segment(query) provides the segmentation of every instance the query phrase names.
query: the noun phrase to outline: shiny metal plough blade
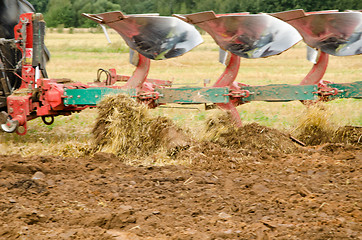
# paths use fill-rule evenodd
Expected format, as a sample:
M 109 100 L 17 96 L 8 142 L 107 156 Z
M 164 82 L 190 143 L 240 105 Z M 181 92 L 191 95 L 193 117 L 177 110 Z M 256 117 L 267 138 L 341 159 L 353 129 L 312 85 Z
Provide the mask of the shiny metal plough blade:
M 348 56 L 362 54 L 362 13 L 355 11 L 342 12 L 330 11 L 325 11 L 306 13 L 302 10 L 295 10 L 291 11 L 270 14 L 285 21 L 295 27 L 303 37 L 304 40 L 310 47 L 319 49 L 326 53 L 337 56 Z
M 183 20 L 194 24 L 205 30 L 213 37 L 215 41 L 221 48 L 241 57 L 248 58 L 256 58 L 267 57 L 279 54 L 293 46 L 302 39 L 298 31 L 288 24 L 274 17 L 264 14 L 230 14 L 216 15 L 213 11 L 205 12 L 185 15 L 175 15 Z
M 174 17 L 165 17 L 154 15 L 125 15 L 121 12 L 106 12 L 108 13 L 94 14 L 82 14 L 86 17 L 98 23 L 106 25 L 117 31 L 123 38 L 129 47 L 133 49 L 149 59 L 158 60 L 171 58 L 179 56 L 189 51 L 203 42 L 202 38 L 198 31 L 193 26 Z

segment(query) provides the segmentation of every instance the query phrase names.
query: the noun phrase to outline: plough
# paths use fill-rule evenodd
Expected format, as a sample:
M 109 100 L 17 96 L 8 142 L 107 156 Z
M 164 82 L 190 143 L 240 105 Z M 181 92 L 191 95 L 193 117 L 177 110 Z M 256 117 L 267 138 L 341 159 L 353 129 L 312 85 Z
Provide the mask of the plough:
M 21 135 L 27 134 L 27 121 L 40 117 L 45 124 L 53 124 L 55 116 L 71 114 L 96 105 L 108 94 L 125 93 L 152 108 L 169 103 L 192 104 L 212 104 L 231 112 L 232 120 L 240 127 L 242 123 L 236 106 L 252 101 L 283 101 L 332 100 L 336 98 L 362 98 L 362 82 L 336 84 L 321 80 L 327 68 L 329 54 L 337 56 L 357 55 L 362 53 L 362 13 L 329 11 L 306 13 L 302 10 L 268 14 L 251 14 L 247 13 L 227 14 L 216 14 L 212 11 L 169 17 L 154 15 L 125 15 L 121 12 L 110 12 L 98 14 L 82 14 L 86 17 L 102 25 L 106 25 L 118 32 L 130 48 L 130 60 L 136 67 L 132 76 L 118 75 L 115 69 L 101 70 L 107 74 L 106 80 L 87 84 L 61 79 L 48 78 L 45 70 L 44 45 L 45 23 L 41 14 L 35 13 L 27 13 L 20 15 L 20 19 L 14 30 L 15 39 L 0 39 L 0 45 L 10 48 L 15 46 L 21 53 L 21 61 L 13 63 L 14 68 L 8 68 L 4 63 L 0 80 L 2 110 L 0 117 L 1 129 L 6 132 L 15 132 Z M 172 81 L 147 78 L 150 66 L 150 60 L 161 60 L 177 57 L 186 53 L 204 41 L 194 25 L 206 31 L 220 47 L 220 61 L 227 66 L 225 70 L 211 87 L 172 87 Z M 303 39 L 310 48 L 309 56 L 315 63 L 312 69 L 299 85 L 276 84 L 261 86 L 252 86 L 235 82 L 240 67 L 240 58 L 257 58 L 275 56 L 285 51 Z M 9 74 L 13 74 L 22 81 L 20 87 L 14 90 L 9 79 Z M 124 86 L 115 85 L 121 81 L 125 82 Z M 3 63 L 8 60 L 1 54 Z M 21 69 L 21 75 L 16 71 Z

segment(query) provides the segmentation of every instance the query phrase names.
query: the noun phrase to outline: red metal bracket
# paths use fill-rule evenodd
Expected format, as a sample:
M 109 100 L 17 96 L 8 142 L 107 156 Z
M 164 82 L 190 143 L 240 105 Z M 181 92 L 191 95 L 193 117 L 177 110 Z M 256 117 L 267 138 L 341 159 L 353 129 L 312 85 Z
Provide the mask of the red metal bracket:
M 335 96 L 339 93 L 343 93 L 345 91 L 334 88 L 328 87 L 326 83 L 331 83 L 329 82 L 320 82 L 318 85 L 318 91 L 312 93 L 314 93 L 319 95 L 323 98 L 321 99 L 324 100 L 324 97 L 329 96 Z
M 31 95 L 19 96 L 14 95 L 10 95 L 7 100 L 8 106 L 8 111 L 12 118 L 11 120 L 13 121 L 17 121 L 19 125 L 20 128 L 21 126 L 24 130 L 20 132 L 18 127 L 16 131 L 18 135 L 25 135 L 27 131 L 27 118 L 30 114 L 31 104 Z
M 223 73 L 216 82 L 213 86 L 214 87 L 223 87 L 227 86 L 233 89 L 238 90 L 237 84 L 234 84 L 234 82 L 238 74 L 239 69 L 240 65 L 240 57 L 234 54 L 230 53 L 231 55 L 229 62 L 226 68 Z
M 236 108 L 239 104 L 239 98 L 234 95 L 232 90 L 234 90 L 234 93 L 240 91 L 238 84 L 234 82 L 237 76 L 239 70 L 240 64 L 240 57 L 234 54 L 230 53 L 231 55 L 229 62 L 226 68 L 223 73 L 216 82 L 213 86 L 214 87 L 229 87 L 231 91 L 228 95 L 230 96 L 230 102 L 225 104 L 226 103 L 217 103 L 216 105 L 222 109 L 229 111 L 231 114 L 232 119 L 236 126 L 240 127 L 242 126 L 242 122 L 239 114 Z
M 143 90 L 144 86 L 143 86 L 145 81 L 146 81 L 150 66 L 150 59 L 140 54 L 139 55 L 139 61 L 137 67 L 134 72 L 130 79 L 127 82 L 123 88 L 128 88 L 126 89 L 134 88 L 138 90 L 136 91 L 140 91 Z
M 224 96 L 229 96 L 233 98 L 245 98 L 249 97 L 251 93 L 249 93 L 251 92 L 247 90 L 243 90 L 237 91 L 231 90 L 229 94 L 225 94 Z
M 21 40 L 17 44 L 17 48 L 21 51 L 23 56 L 25 56 L 22 63 L 23 64 L 22 71 L 22 75 L 21 79 L 23 80 L 20 88 L 29 88 L 27 87 L 35 88 L 35 70 L 32 66 L 33 50 L 33 22 L 32 24 L 33 13 L 25 13 L 20 15 L 20 20 L 18 24 L 14 28 L 14 35 L 16 40 Z
M 321 81 L 326 71 L 328 63 L 329 57 L 330 56 L 326 53 L 325 52 L 321 52 L 319 58 L 317 62 L 310 71 L 305 78 L 301 81 L 300 85 L 308 85 L 319 84 Z

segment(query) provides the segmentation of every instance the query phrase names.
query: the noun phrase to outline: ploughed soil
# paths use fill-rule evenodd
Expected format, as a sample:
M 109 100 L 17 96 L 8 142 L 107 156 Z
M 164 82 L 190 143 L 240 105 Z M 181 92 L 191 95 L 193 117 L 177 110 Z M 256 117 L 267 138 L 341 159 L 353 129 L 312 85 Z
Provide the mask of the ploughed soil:
M 291 153 L 285 153 L 275 150 L 227 148 L 218 143 L 200 142 L 182 151 L 173 157 L 190 159 L 187 165 L 181 166 L 131 166 L 123 163 L 124 159 L 109 153 L 97 153 L 93 156 L 80 158 L 49 156 L 20 157 L 20 155 L 0 156 L 0 239 L 194 239 L 361 239 L 362 228 L 361 203 L 361 170 L 362 156 L 361 145 L 349 145 L 335 143 L 303 148 Z

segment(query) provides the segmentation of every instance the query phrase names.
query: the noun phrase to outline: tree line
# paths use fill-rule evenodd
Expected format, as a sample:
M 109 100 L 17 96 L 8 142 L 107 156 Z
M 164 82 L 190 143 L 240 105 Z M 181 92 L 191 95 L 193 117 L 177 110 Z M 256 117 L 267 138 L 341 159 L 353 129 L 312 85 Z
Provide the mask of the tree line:
M 169 16 L 176 13 L 183 14 L 212 10 L 217 13 L 250 12 L 250 13 L 271 12 L 276 12 L 297 9 L 303 9 L 307 11 L 329 10 L 336 9 L 342 11 L 349 9 L 354 10 L 362 9 L 362 0 L 326 0 L 322 1 L 308 0 L 215 0 L 124 0 L 30 0 L 37 12 L 41 12 L 45 15 L 45 19 L 48 27 L 56 27 L 62 24 L 66 27 L 90 27 L 95 26 L 95 23 L 81 16 L 81 13 L 100 13 L 110 11 L 121 11 L 127 14 L 154 13 L 158 13 L 161 15 Z

